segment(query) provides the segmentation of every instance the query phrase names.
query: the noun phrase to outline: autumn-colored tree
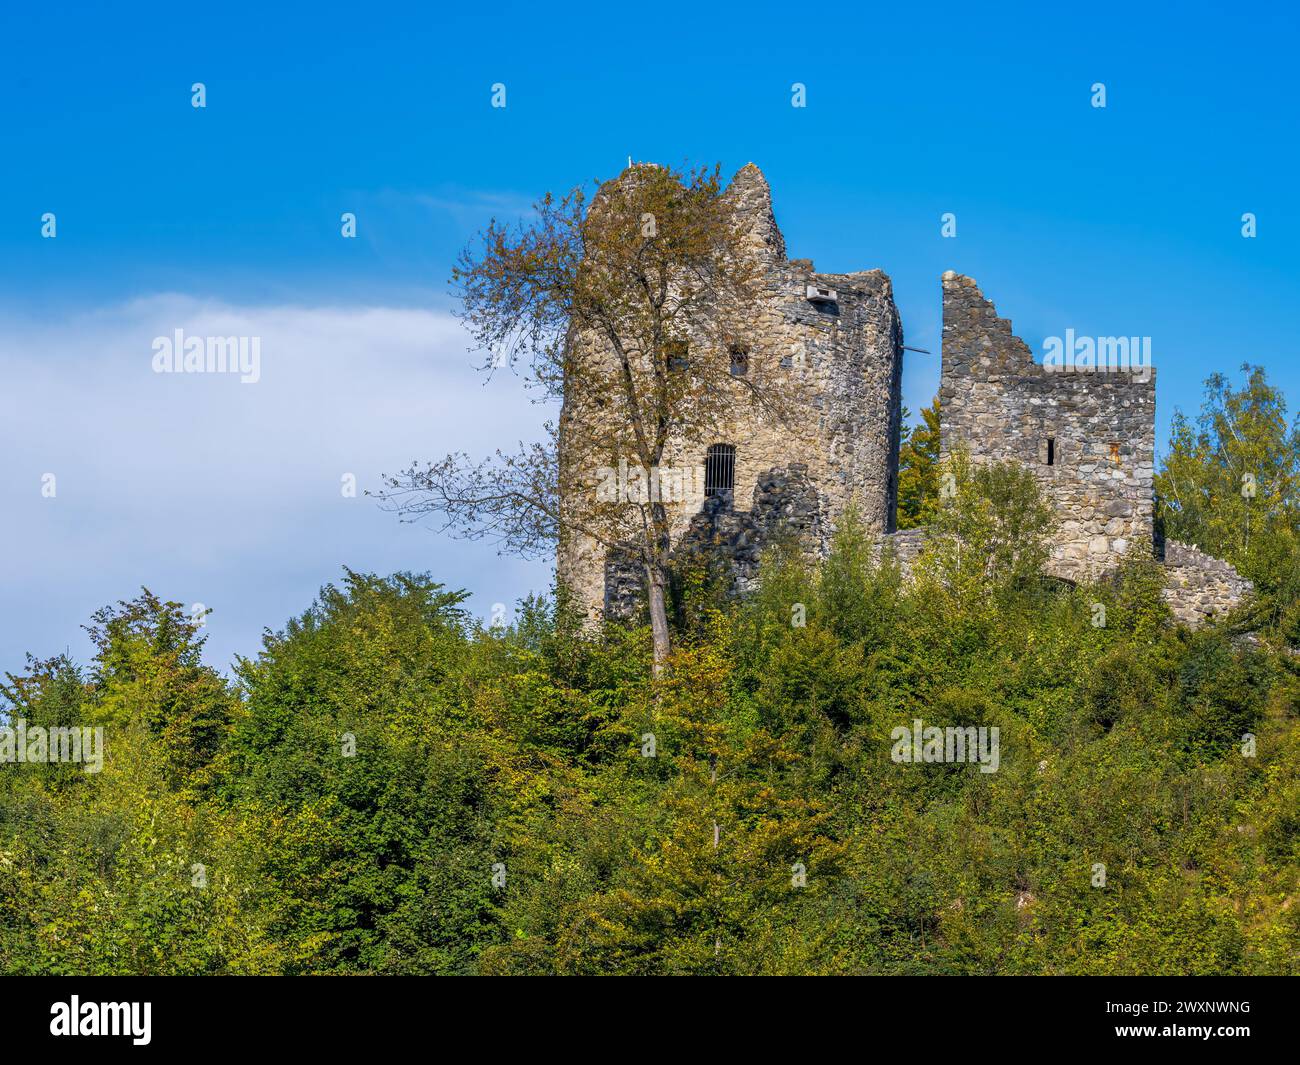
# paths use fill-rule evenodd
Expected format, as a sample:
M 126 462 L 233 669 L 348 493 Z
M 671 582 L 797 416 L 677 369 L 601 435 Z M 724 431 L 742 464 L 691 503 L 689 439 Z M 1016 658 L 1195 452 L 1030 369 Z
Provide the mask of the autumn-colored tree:
M 600 187 L 590 203 L 580 188 L 559 199 L 549 194 L 537 204 L 533 222 L 511 227 L 492 221 L 477 247 L 467 248 L 452 276 L 462 315 L 479 347 L 488 353 L 485 369 L 508 366 L 520 369 L 546 400 L 564 400 L 559 426 L 549 425 L 547 439 L 480 462 L 458 453 L 387 478 L 383 498 L 409 520 L 436 514 L 442 530 L 471 539 L 485 538 L 524 556 L 546 555 L 566 537 L 582 537 L 606 549 L 631 549 L 643 569 L 653 637 L 655 673 L 660 672 L 671 650 L 667 608 L 671 521 L 665 492 L 645 491 L 633 500 L 601 493 L 601 470 L 628 461 L 658 483 L 658 471 L 723 434 L 742 404 L 757 405 L 768 419 L 793 424 L 785 390 L 773 386 L 774 368 L 735 373 L 734 353 L 748 347 L 741 330 L 762 290 L 763 270 L 744 217 L 720 183 L 718 170 L 636 165 Z

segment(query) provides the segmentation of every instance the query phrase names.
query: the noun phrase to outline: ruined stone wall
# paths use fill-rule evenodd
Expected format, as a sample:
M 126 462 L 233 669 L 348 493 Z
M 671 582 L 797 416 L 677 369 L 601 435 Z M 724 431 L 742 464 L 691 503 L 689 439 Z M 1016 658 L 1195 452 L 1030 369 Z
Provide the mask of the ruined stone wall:
M 846 274 L 817 274 L 810 260 L 788 259 L 766 181 L 752 163 L 737 174 L 725 194 L 746 226 L 749 249 L 761 265 L 767 285 L 750 321 L 734 323 L 749 348 L 749 374 L 756 384 L 794 398 L 799 415 L 794 426 L 764 417 L 737 387 L 734 415 L 715 441 L 670 440 L 664 465 L 702 468 L 708 443 L 729 443 L 737 448 L 733 499 L 668 504 L 676 558 L 711 554 L 725 567 L 737 592 L 753 586 L 761 551 L 785 533 L 797 536 L 811 553 L 823 553 L 846 506 L 855 501 L 867 528 L 881 535 L 877 545 L 909 570 L 925 548 L 925 529 L 894 533 L 901 406 L 902 331 L 888 276 L 877 270 Z M 1031 469 L 1057 514 L 1048 574 L 1076 582 L 1108 576 L 1129 550 L 1158 554 L 1166 567 L 1165 598 L 1177 619 L 1193 626 L 1227 613 L 1249 596 L 1252 587 L 1230 565 L 1180 543 L 1155 544 L 1153 526 L 1155 371 L 1048 371 L 970 278 L 949 272 L 943 277 L 943 339 L 940 390 L 941 453 L 946 460 L 960 443 L 974 462 L 1014 460 Z M 561 538 L 558 575 L 591 617 L 631 615 L 641 599 L 644 576 L 638 558 L 618 549 L 610 553 L 592 538 L 569 532 Z M 576 418 L 608 418 L 607 400 L 568 392 L 560 423 L 561 484 L 577 483 L 598 466 L 616 465 L 620 456 L 579 454 L 565 443 L 565 425 Z M 596 359 L 610 357 L 593 338 L 577 335 L 570 342 Z M 834 291 L 834 299 L 809 298 L 809 286 Z
M 673 548 L 673 564 L 700 563 L 735 596 L 743 596 L 757 588 L 760 561 L 764 551 L 785 539 L 805 546 L 827 542 L 823 509 L 825 497 L 812 483 L 804 466 L 795 464 L 788 468 L 773 468 L 760 475 L 747 510 L 725 505 L 721 497 L 710 497 L 693 516 Z M 645 571 L 636 558 L 623 551 L 613 551 L 606 556 L 604 613 L 607 618 L 634 618 L 644 602 Z
M 1043 492 L 1056 508 L 1057 527 L 1047 572 L 1071 580 L 1091 579 L 1111 570 L 1130 547 L 1147 553 L 1153 550 L 1154 370 L 1148 367 L 1143 375 L 1126 372 L 1050 372 L 1034 360 L 1031 352 L 971 279 L 948 271 L 943 277 L 943 329 L 941 383 L 941 450 L 945 460 L 961 441 L 974 461 L 1015 460 L 1033 471 Z
M 1244 602 L 1254 589 L 1252 583 L 1239 575 L 1231 564 L 1213 557 L 1190 545 L 1168 539 L 1163 545 L 1163 560 L 1166 582 L 1162 594 L 1177 620 L 1194 628 L 1212 619 L 1221 619 Z
M 663 460 L 668 467 L 703 467 L 709 443 L 731 443 L 737 450 L 732 508 L 740 515 L 751 510 L 767 475 L 798 465 L 818 494 L 821 518 L 809 532 L 809 550 L 824 551 L 837 520 L 851 500 L 856 501 L 865 524 L 878 532 L 891 531 L 895 509 L 901 403 L 902 332 L 889 278 L 879 270 L 840 274 L 818 274 L 809 260 L 787 259 L 783 238 L 774 218 L 768 184 L 757 167 L 749 164 L 734 177 L 725 194 L 744 221 L 751 251 L 760 261 L 767 284 L 750 322 L 735 323 L 735 333 L 745 339 L 749 352 L 748 376 L 757 387 L 779 390 L 794 399 L 799 413 L 792 424 L 773 420 L 746 400 L 739 386 L 731 425 L 714 442 L 670 440 Z M 594 619 L 605 607 L 607 576 L 616 583 L 613 601 L 626 603 L 630 579 L 627 559 L 617 559 L 607 575 L 605 548 L 591 538 L 571 533 L 562 538 L 558 563 L 559 577 Z M 564 447 L 565 419 L 592 416 L 593 405 L 576 396 L 567 396 L 561 419 L 561 483 L 577 483 L 584 468 L 610 465 L 616 457 L 577 455 Z M 667 504 L 675 542 L 685 535 L 701 504 Z M 809 299 L 808 285 L 835 291 L 835 300 Z M 575 337 L 572 343 L 595 344 L 590 337 Z
M 928 530 L 925 526 L 891 532 L 878 539 L 874 546 L 873 556 L 878 563 L 883 558 L 893 559 L 906 574 L 919 559 L 925 547 Z
M 1175 620 L 1192 628 L 1198 628 L 1212 621 L 1221 621 L 1249 600 L 1254 591 L 1253 583 L 1240 575 L 1230 563 L 1213 557 L 1193 546 L 1170 540 L 1159 547 L 1156 557 L 1162 564 L 1164 584 L 1160 594 Z M 875 559 L 890 558 L 900 567 L 905 578 L 909 579 L 926 546 L 927 529 L 919 528 L 887 534 L 877 541 Z

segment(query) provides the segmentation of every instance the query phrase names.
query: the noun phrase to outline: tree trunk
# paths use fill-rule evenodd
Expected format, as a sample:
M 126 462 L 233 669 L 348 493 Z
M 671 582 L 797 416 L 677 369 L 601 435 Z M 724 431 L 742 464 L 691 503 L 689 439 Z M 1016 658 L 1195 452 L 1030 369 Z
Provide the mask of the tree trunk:
M 647 572 L 647 595 L 653 642 L 653 677 L 662 677 L 670 652 L 670 633 L 666 605 L 666 595 L 669 578 L 670 537 L 666 512 L 662 501 L 656 499 L 650 505 L 650 524 L 646 531 L 650 539 L 645 557 Z
M 648 604 L 652 630 L 653 644 L 653 673 L 656 678 L 661 675 L 670 652 L 670 640 L 665 596 L 666 576 L 662 566 L 652 563 L 647 565 L 648 587 Z

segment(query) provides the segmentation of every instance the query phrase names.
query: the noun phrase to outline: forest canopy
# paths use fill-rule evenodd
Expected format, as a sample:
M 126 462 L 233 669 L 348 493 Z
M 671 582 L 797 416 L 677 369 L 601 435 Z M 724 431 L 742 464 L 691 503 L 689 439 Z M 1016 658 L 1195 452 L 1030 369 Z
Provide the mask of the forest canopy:
M 0 972 L 26 974 L 482 973 L 1293 974 L 1300 971 L 1300 693 L 1295 434 L 1261 370 L 1249 370 L 1243 387 L 1213 378 L 1200 421 L 1178 420 L 1158 491 L 1166 533 L 1227 557 L 1257 584 L 1258 598 L 1243 613 L 1194 632 L 1175 624 L 1161 599 L 1159 566 L 1135 556 L 1116 580 L 1070 588 L 1036 578 L 1040 527 L 1018 521 L 1025 542 L 1002 544 L 996 565 L 971 566 L 982 531 L 1006 512 L 1037 513 L 1033 482 L 1010 468 L 966 472 L 949 509 L 927 497 L 930 426 L 917 434 L 908 508 L 942 532 L 908 579 L 850 518 L 820 564 L 780 548 L 765 557 L 759 591 L 739 602 L 684 574 L 669 668 L 654 676 L 648 625 L 581 626 L 558 597 L 523 600 L 509 626 L 487 628 L 466 611 L 466 596 L 427 575 L 346 573 L 227 676 L 204 663 L 199 620 L 147 590 L 92 617 L 93 659 L 33 658 L 0 687 L 8 726 L 103 729 L 105 757 L 98 773 L 71 762 L 0 763 Z M 997 772 L 968 763 L 899 763 L 890 733 L 914 723 L 998 731 Z M 1232 490 L 1250 463 L 1261 487 L 1252 501 Z

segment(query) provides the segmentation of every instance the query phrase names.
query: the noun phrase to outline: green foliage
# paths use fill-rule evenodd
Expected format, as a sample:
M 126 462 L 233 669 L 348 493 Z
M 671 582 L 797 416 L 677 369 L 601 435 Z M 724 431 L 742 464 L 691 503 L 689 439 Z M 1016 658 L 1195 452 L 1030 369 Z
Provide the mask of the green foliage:
M 1300 486 L 1300 434 L 1295 427 L 1288 428 L 1283 394 L 1269 384 L 1262 368 L 1245 365 L 1246 382 L 1235 390 L 1225 376 L 1217 373 L 1206 380 L 1206 397 L 1195 426 L 1180 412 L 1175 413 L 1166 465 L 1156 478 L 1160 515 L 1168 537 L 1194 544 L 1249 571 L 1256 560 L 1250 543 L 1271 530 L 1298 528 L 1297 491 Z
M 933 520 L 939 504 L 940 436 L 940 407 L 937 395 L 931 405 L 922 409 L 922 423 L 913 427 L 900 446 L 898 481 L 897 528 L 901 530 L 926 526 Z M 908 412 L 904 409 L 903 420 L 907 420 Z
M 955 459 L 955 494 L 933 518 L 936 540 L 908 579 L 850 513 L 819 566 L 788 546 L 771 552 L 755 595 L 727 605 L 699 596 L 683 619 L 669 669 L 652 680 L 645 628 L 586 630 L 564 604 L 528 599 L 508 629 L 482 629 L 461 609 L 464 597 L 422 576 L 347 574 L 226 680 L 202 665 L 198 624 L 148 593 L 94 617 L 94 661 L 34 660 L 2 687 L 9 714 L 32 723 L 103 726 L 107 753 L 102 773 L 67 764 L 0 765 L 0 970 L 12 973 L 940 974 L 1300 973 L 1300 673 L 1286 648 L 1215 627 L 1191 633 L 1174 625 L 1161 599 L 1159 569 L 1136 559 L 1111 583 L 1071 588 L 1037 580 L 1044 515 L 1032 484 L 1010 468 L 971 468 Z M 893 761 L 891 731 L 919 719 L 929 725 L 999 729 L 1000 767 Z
M 917 568 L 918 581 L 929 594 L 929 603 L 951 616 L 975 620 L 987 617 L 995 601 L 1040 585 L 1041 570 L 1048 557 L 1047 539 L 1052 523 L 1052 510 L 1039 494 L 1032 472 L 1013 462 L 974 465 L 964 451 L 954 451 L 941 475 L 951 488 L 947 498 L 941 494 L 939 506 L 930 525 L 926 547 Z
M 1237 389 L 1220 373 L 1207 378 L 1204 405 L 1194 425 L 1181 411 L 1175 413 L 1165 467 L 1156 476 L 1157 520 L 1168 538 L 1190 543 L 1215 556 L 1229 560 L 1256 585 L 1258 596 L 1250 623 L 1294 646 L 1300 645 L 1300 487 L 1300 427 L 1288 425 L 1285 398 L 1268 383 L 1264 369 L 1244 364 L 1245 382 Z

